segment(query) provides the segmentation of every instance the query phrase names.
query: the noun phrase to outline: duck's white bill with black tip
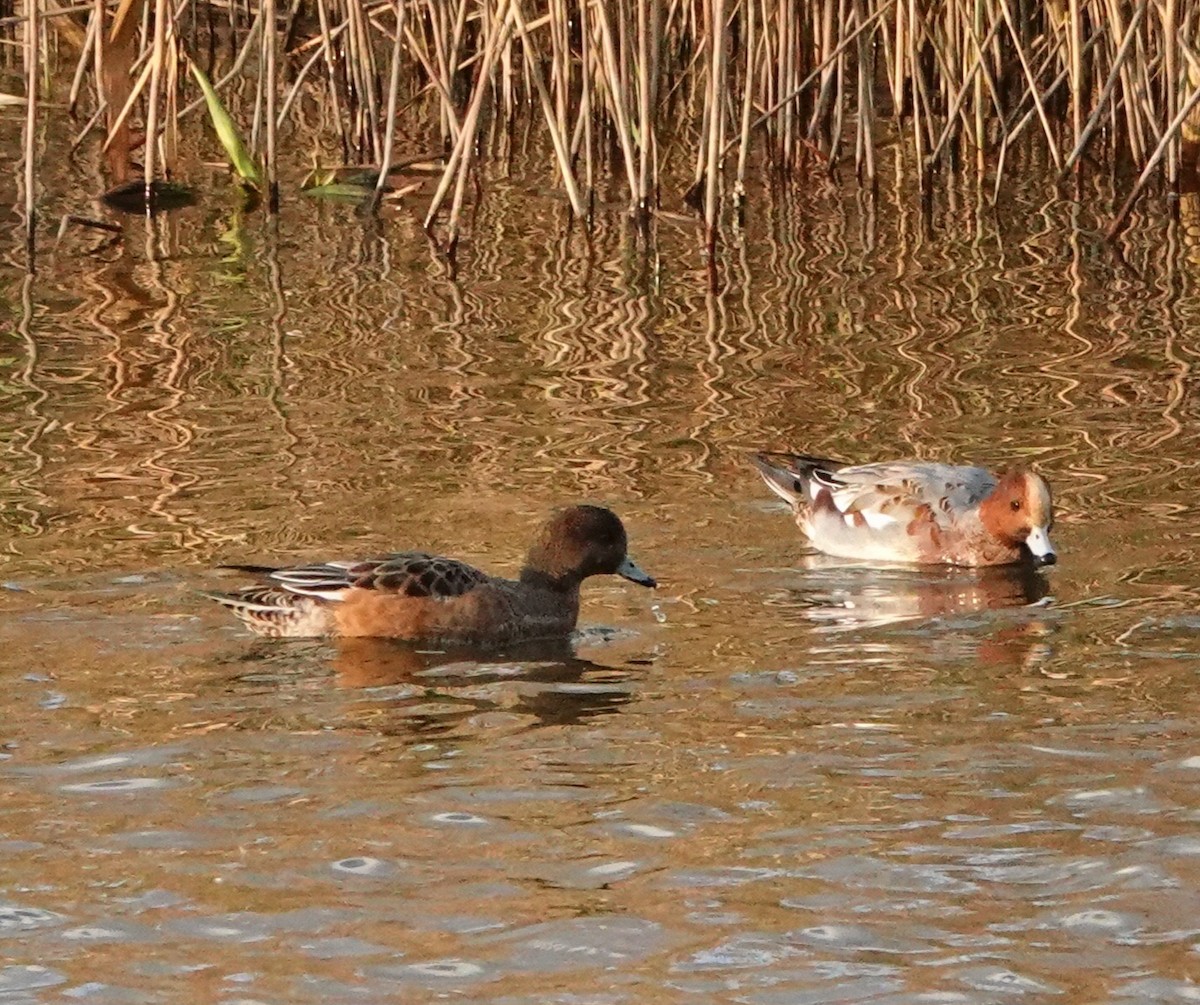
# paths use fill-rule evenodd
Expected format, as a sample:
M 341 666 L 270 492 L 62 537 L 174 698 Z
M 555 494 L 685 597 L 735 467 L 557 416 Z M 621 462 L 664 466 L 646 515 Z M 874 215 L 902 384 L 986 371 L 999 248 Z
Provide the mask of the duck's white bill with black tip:
M 1033 557 L 1036 563 L 1046 565 L 1055 564 L 1057 560 L 1057 555 L 1050 541 L 1046 527 L 1033 527 L 1029 532 L 1025 541 L 1025 545 Z
M 638 567 L 629 557 L 625 557 L 616 570 L 616 574 L 633 582 L 648 587 L 656 587 L 656 580 Z

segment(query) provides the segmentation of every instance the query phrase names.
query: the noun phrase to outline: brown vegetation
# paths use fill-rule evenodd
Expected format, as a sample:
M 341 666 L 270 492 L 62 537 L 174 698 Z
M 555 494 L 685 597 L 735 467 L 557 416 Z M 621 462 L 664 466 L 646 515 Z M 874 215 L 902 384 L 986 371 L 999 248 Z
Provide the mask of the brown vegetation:
M 303 100 L 321 102 L 347 162 L 374 165 L 380 191 L 389 177 L 396 118 L 421 117 L 444 150 L 444 168 L 425 215 L 427 229 L 441 223 L 445 247 L 454 248 L 473 167 L 492 137 L 529 115 L 543 129 L 564 193 L 577 217 L 589 216 L 601 178 L 617 179 L 633 214 L 643 221 L 660 206 L 662 180 L 686 163 L 693 182 L 687 192 L 714 241 L 723 200 L 740 207 L 751 171 L 851 166 L 862 184 L 873 186 L 881 148 L 902 144 L 928 195 L 940 170 L 971 168 L 998 193 L 1017 150 L 1042 149 L 1059 181 L 1090 164 L 1142 172 L 1113 221 L 1114 232 L 1145 183 L 1158 177 L 1174 188 L 1194 161 L 1200 65 L 1193 47 L 1200 7 L 1189 3 L 1110 0 L 805 0 L 295 0 L 278 8 L 274 0 L 96 0 L 92 6 L 61 8 L 55 0 L 26 0 L 4 24 L 24 45 L 27 94 L 33 98 L 49 50 L 78 57 L 68 107 L 102 134 L 111 184 L 175 171 L 175 134 L 191 84 L 180 68 L 189 57 L 206 69 L 218 91 L 242 81 L 232 115 L 265 165 L 266 185 L 275 196 L 279 137 Z M 34 206 L 31 157 L 25 179 L 30 220 Z M 38 110 L 28 101 L 29 151 Z

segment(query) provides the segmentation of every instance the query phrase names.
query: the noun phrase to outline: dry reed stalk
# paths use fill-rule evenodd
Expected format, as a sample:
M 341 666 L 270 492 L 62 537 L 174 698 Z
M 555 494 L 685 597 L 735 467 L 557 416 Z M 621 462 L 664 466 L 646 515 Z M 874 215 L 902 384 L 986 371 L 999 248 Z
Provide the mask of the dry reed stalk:
M 975 0 L 972 7 L 972 20 L 970 33 L 973 49 L 979 68 L 972 76 L 973 135 L 976 154 L 976 173 L 981 179 L 986 168 L 986 120 L 984 114 L 983 89 L 985 76 L 988 72 L 985 54 L 989 48 L 989 44 L 980 42 L 984 19 L 984 0 Z M 992 23 L 998 27 L 999 21 L 994 19 Z M 989 39 L 995 38 L 989 31 Z
M 462 151 L 447 228 L 448 232 L 447 249 L 448 255 L 453 259 L 457 245 L 459 233 L 459 222 L 467 178 L 472 165 L 475 135 L 478 127 L 481 100 L 474 101 L 469 109 L 467 119 L 456 150 Z M 501 0 L 500 8 L 497 12 L 496 21 L 499 26 L 495 34 L 495 52 L 506 49 L 508 36 L 512 33 L 507 10 L 513 0 Z M 486 60 L 480 71 L 478 93 L 480 100 L 486 91 L 486 83 L 495 60 L 494 54 L 492 60 Z
M 658 75 L 659 18 L 657 0 L 638 0 L 637 13 L 639 113 L 639 165 L 635 212 L 640 220 L 647 221 L 651 209 L 650 198 L 652 185 L 651 160 L 655 142 L 655 127 L 653 110 L 656 106 L 656 86 Z
M 858 78 L 855 167 L 860 182 L 865 181 L 874 192 L 876 178 L 873 125 L 874 121 L 874 62 L 868 36 L 864 33 L 859 35 L 857 51 L 857 66 Z M 854 25 L 861 24 L 866 16 L 862 0 L 854 0 Z
M 488 26 L 488 34 L 483 47 L 483 56 L 478 65 L 475 83 L 459 137 L 452 150 L 424 221 L 424 228 L 430 232 L 451 185 L 455 185 L 455 194 L 448 226 L 447 252 L 452 254 L 457 245 L 458 233 L 458 213 L 461 207 L 461 195 L 470 166 L 483 98 L 488 89 L 492 70 L 503 47 L 510 29 L 508 22 L 508 0 L 499 0 L 495 14 Z
M 835 0 L 815 0 L 819 5 L 819 40 L 814 48 L 814 55 L 823 67 L 821 72 L 817 100 L 812 111 L 806 131 L 807 138 L 812 142 L 816 139 L 821 128 L 828 120 L 829 108 L 833 96 L 837 70 L 836 60 L 825 58 L 837 48 L 834 40 L 835 20 Z
M 906 8 L 904 4 L 898 4 L 894 28 L 894 41 L 891 51 L 885 54 L 892 60 L 892 72 L 890 77 L 892 106 L 898 110 L 904 108 L 905 91 L 904 82 L 906 78 L 907 63 L 906 59 L 909 49 L 907 38 Z
M 1180 141 L 1181 172 L 1195 178 L 1200 171 L 1200 117 L 1200 113 L 1193 112 L 1185 118 L 1180 130 Z M 1186 64 L 1185 75 L 1185 85 L 1200 90 L 1200 53 L 1181 39 L 1180 48 Z
M 928 185 L 928 160 L 926 156 L 927 102 L 925 98 L 924 77 L 918 56 L 917 16 L 915 9 L 915 0 L 907 0 L 907 10 L 904 56 L 908 66 L 911 94 L 912 112 L 911 116 L 914 156 L 919 184 L 922 194 L 926 193 Z M 899 7 L 905 7 L 906 3 L 902 2 Z
M 276 153 L 276 98 L 277 90 L 276 57 L 277 14 L 275 0 L 262 0 L 261 10 L 264 23 L 262 35 L 263 64 L 263 77 L 262 90 L 265 94 L 266 161 L 266 175 L 268 191 L 268 213 L 275 214 L 279 210 L 279 192 Z
M 752 1 L 745 4 L 746 34 L 744 45 L 745 58 L 741 114 L 735 186 L 735 196 L 740 207 L 744 202 L 746 190 L 745 178 L 750 145 L 750 130 L 754 90 L 752 85 L 756 48 L 756 6 Z
M 711 0 L 711 15 L 708 30 L 711 60 L 710 65 L 710 80 L 704 211 L 709 266 L 714 263 L 718 217 L 718 203 L 725 125 L 723 110 L 726 71 L 725 0 Z
M 1068 0 L 1068 17 L 1069 31 L 1067 37 L 1067 51 L 1070 69 L 1070 100 L 1074 146 L 1078 146 L 1082 133 L 1084 118 L 1084 80 L 1083 41 L 1084 37 L 1083 14 L 1079 0 Z M 1172 4 L 1174 0 L 1167 0 Z
M 797 59 L 797 51 L 799 47 L 799 29 L 796 21 L 799 11 L 797 6 L 785 0 L 779 0 L 780 37 L 779 42 L 781 59 L 780 64 L 781 77 L 778 90 L 782 94 L 792 96 L 785 98 L 776 98 L 782 105 L 784 116 L 779 133 L 779 145 L 780 163 L 791 164 L 796 130 L 797 111 L 795 98 L 799 96 L 799 89 L 796 82 L 800 75 Z
M 1136 68 L 1132 65 L 1138 61 L 1133 53 L 1140 50 L 1142 42 L 1140 32 L 1136 29 L 1128 33 L 1124 27 L 1124 11 L 1120 0 L 1106 0 L 1106 15 L 1116 34 L 1127 37 L 1132 47 L 1130 58 L 1120 62 L 1120 96 L 1114 106 L 1114 113 L 1120 108 L 1124 123 L 1125 141 L 1129 146 L 1131 155 L 1137 163 L 1144 163 L 1145 153 L 1142 142 L 1142 130 L 1139 123 L 1139 108 L 1134 96 L 1136 85 L 1134 75 Z M 1144 14 L 1147 0 L 1142 1 L 1135 10 L 1130 23 L 1140 22 Z M 1116 136 L 1119 127 L 1113 129 Z
M 105 42 L 107 19 L 106 15 L 105 0 L 93 0 L 92 20 L 95 22 L 96 28 L 93 38 L 93 51 L 92 62 L 97 98 L 97 114 L 108 107 L 108 97 L 105 87 L 106 76 L 105 69 Z
M 499 55 L 500 63 L 500 76 L 501 106 L 504 120 L 510 131 L 514 127 L 517 111 L 517 101 L 514 83 L 516 76 L 514 69 L 514 58 L 511 46 L 504 45 Z M 496 15 L 485 4 L 485 11 L 489 22 L 488 31 L 492 28 L 490 23 Z
M 333 46 L 334 36 L 330 29 L 330 24 L 326 4 L 327 0 L 315 0 L 322 41 L 321 50 L 324 54 L 328 92 L 331 101 L 333 118 L 337 125 L 342 147 L 343 159 L 348 159 L 350 144 L 341 107 L 340 89 L 338 85 L 336 65 L 336 54 Z M 290 96 L 285 105 L 290 106 L 291 101 Z
M 616 135 L 621 149 L 632 206 L 636 206 L 638 187 L 637 173 L 633 149 L 634 139 L 630 122 L 628 95 L 623 85 L 624 77 L 621 71 L 611 26 L 605 4 L 600 2 L 594 9 L 596 22 L 600 37 L 600 72 L 597 79 L 604 85 L 603 91 L 608 100 L 608 112 L 613 119 Z
M 266 43 L 264 38 L 259 45 L 258 73 L 255 79 L 254 94 L 254 105 L 251 120 L 251 128 L 249 140 L 249 148 L 257 158 L 261 149 L 263 124 L 265 87 L 264 74 L 265 51 Z M 265 12 L 265 4 L 261 9 Z
M 630 30 L 630 23 L 627 0 L 611 0 L 615 11 L 614 23 L 616 30 L 616 52 L 618 56 L 616 63 L 618 78 L 616 90 L 624 107 L 632 130 L 634 101 L 630 77 L 632 47 L 629 40 Z M 635 181 L 631 177 L 631 197 L 635 197 L 634 187 Z
M 159 105 L 163 66 L 166 58 L 167 0 L 155 0 L 155 9 L 153 31 L 153 46 L 149 63 L 150 77 L 144 153 L 144 187 L 146 210 L 152 213 L 154 206 L 154 184 L 158 146 Z
M 323 38 L 297 73 L 278 112 L 277 125 L 282 126 L 311 71 L 318 62 L 324 60 L 327 67 L 330 66 Z M 331 115 L 343 144 L 343 152 L 346 153 L 345 131 L 336 90 L 331 88 Z M 330 37 L 336 37 L 347 25 L 343 22 L 339 29 L 334 29 Z M 299 54 L 299 48 L 292 54 Z M 220 85 L 214 83 L 214 90 Z
M 389 80 L 383 156 L 380 163 L 373 201 L 376 206 L 387 183 L 392 162 L 399 89 L 400 82 L 405 22 L 406 18 L 406 0 L 395 0 L 395 12 L 396 24 Z
M 39 0 L 28 0 L 25 27 L 24 51 L 26 76 L 26 113 L 23 142 L 24 168 L 24 200 L 27 264 L 27 271 L 32 273 L 35 254 L 36 234 L 36 179 L 35 160 L 38 101 L 38 80 L 41 67 L 40 42 Z
M 993 204 L 998 198 L 999 191 L 1004 178 L 1003 169 L 1008 149 L 1020 136 L 1035 117 L 1037 107 L 1044 106 L 1045 102 L 1067 79 L 1069 68 L 1064 66 L 1041 94 L 1028 95 L 1033 105 L 1013 127 L 1006 131 L 1001 147 L 993 190 Z M 1098 40 L 1100 35 L 1095 35 L 1084 48 L 1091 48 Z M 1060 168 L 1060 178 L 1065 172 Z M 1052 53 L 1046 63 L 1054 57 Z
M 1147 5 L 1144 0 L 1137 7 L 1113 59 L 1108 77 L 1097 100 L 1095 108 L 1076 140 L 1076 144 L 1066 159 L 1059 175 L 1060 179 L 1077 163 L 1090 139 L 1114 93 L 1121 76 L 1125 71 L 1126 63 Z
M 572 171 L 568 140 L 565 134 L 565 123 L 559 124 L 539 66 L 539 56 L 535 38 L 528 30 L 522 14 L 521 0 L 511 0 L 510 7 L 517 29 L 515 36 L 520 38 L 527 70 L 535 85 L 554 149 L 560 173 L 574 212 L 577 216 L 584 216 L 587 209 Z
M 570 42 L 563 37 L 568 26 L 563 23 L 561 8 L 562 0 L 544 0 L 546 7 L 544 18 L 544 29 L 548 42 L 544 51 L 548 51 L 543 74 L 556 129 L 563 135 L 568 135 L 566 106 L 569 96 L 569 86 L 571 77 Z M 526 31 L 536 35 L 538 20 L 536 16 L 532 22 L 526 21 Z
M 253 42 L 257 37 L 257 32 L 261 30 L 263 19 L 261 5 L 257 15 L 243 38 L 242 45 L 230 69 L 218 80 L 212 83 L 213 90 L 219 93 L 228 86 L 230 82 L 239 76 L 245 64 L 254 50 Z M 203 95 L 184 107 L 179 114 L 181 118 L 187 117 L 206 104 L 205 99 Z
M 73 139 L 70 148 L 72 156 L 98 123 L 107 110 L 107 105 L 101 101 L 96 110 L 80 131 L 76 135 Z
M 166 37 L 166 112 L 163 133 L 164 170 L 169 174 L 174 171 L 178 161 L 179 77 L 180 55 L 178 37 L 175 30 L 176 20 L 172 18 Z
M 974 57 L 965 79 L 951 101 L 942 132 L 929 156 L 930 166 L 936 165 L 943 149 L 954 133 L 955 122 L 960 115 L 969 92 L 976 86 L 983 67 L 982 53 L 1003 24 L 1002 19 L 996 19 L 982 45 L 976 48 Z
M 591 47 L 593 38 L 589 24 L 588 12 L 589 0 L 578 0 L 579 29 L 581 50 L 580 101 L 572 145 L 572 158 L 576 158 L 582 141 L 584 154 L 584 183 L 588 201 L 588 217 L 590 221 L 594 204 L 595 192 L 595 173 L 593 139 L 593 121 L 591 87 L 592 75 L 595 57 Z
M 939 80 L 939 106 L 949 109 L 945 115 L 946 127 L 952 132 L 956 139 L 961 135 L 970 136 L 972 123 L 962 100 L 956 95 L 961 94 L 965 98 L 967 84 L 975 70 L 974 64 L 965 76 L 958 81 L 958 88 L 955 98 L 950 97 L 955 87 L 955 72 L 964 62 L 957 53 L 943 54 L 935 45 L 932 49 Z M 930 116 L 930 139 L 932 146 L 936 118 Z M 938 35 L 937 26 L 933 26 L 929 35 Z M 953 123 L 957 117 L 960 121 L 960 128 L 956 130 Z M 966 29 L 969 35 L 971 26 L 967 25 Z M 997 26 L 1003 22 L 997 20 Z
M 987 130 L 986 110 L 983 100 L 983 90 L 985 85 L 990 100 L 993 119 L 1001 130 L 1005 130 L 1004 109 L 1005 103 L 1001 93 L 1001 86 L 996 77 L 996 70 L 1001 64 L 999 49 L 1001 40 L 1000 28 L 1004 21 L 997 12 L 992 18 L 992 27 L 988 33 L 987 39 L 982 41 L 980 36 L 984 14 L 982 2 L 978 2 L 976 7 L 980 19 L 971 25 L 970 34 L 973 46 L 980 60 L 978 73 L 974 76 L 975 100 L 976 104 L 974 132 L 977 146 L 977 169 L 981 174 L 986 166 Z
M 879 23 L 892 8 L 902 4 L 902 0 L 884 0 L 883 5 L 841 41 L 835 50 L 826 59 L 816 67 L 791 90 L 786 92 L 769 106 L 752 121 L 750 127 L 752 131 L 767 123 L 803 93 L 820 75 L 823 69 L 842 54 L 848 47 L 856 43 L 862 34 Z M 734 140 L 723 152 L 726 156 L 738 141 Z
M 450 116 L 453 112 L 453 99 L 451 95 L 454 73 L 454 64 L 450 49 L 448 26 L 446 22 L 447 12 L 445 4 L 427 0 L 426 6 L 428 23 L 433 37 L 433 51 L 436 58 L 436 69 L 429 65 L 430 61 L 423 50 L 418 58 L 426 65 L 426 72 L 432 80 L 436 80 L 443 97 L 440 113 L 443 144 L 449 136 L 453 140 L 457 134 L 456 127 L 451 126 Z M 420 41 L 420 49 L 425 50 L 424 40 Z
M 447 140 L 451 143 L 456 141 L 461 127 L 455 110 L 453 98 L 449 88 L 452 83 L 436 70 L 432 63 L 425 40 L 414 34 L 407 21 L 404 25 L 404 36 L 408 43 L 408 49 L 417 59 L 429 80 L 440 96 L 440 107 L 443 143 Z
M 1176 39 L 1179 28 L 1177 0 L 1165 0 L 1159 8 L 1162 21 L 1163 56 L 1164 62 L 1163 87 L 1165 102 L 1164 117 L 1172 122 L 1178 114 L 1180 90 L 1184 77 L 1180 72 L 1177 58 L 1178 52 Z M 1178 182 L 1180 147 L 1178 134 L 1168 129 L 1168 144 L 1166 152 L 1167 183 L 1174 189 Z
M 459 68 L 461 59 L 463 36 L 468 18 L 468 0 L 459 0 L 456 10 L 454 22 L 450 40 L 449 59 L 451 67 Z
M 77 107 L 80 93 L 89 63 L 94 54 L 96 38 L 101 34 L 97 31 L 100 15 L 93 7 L 89 15 L 86 32 L 74 73 L 67 104 L 69 114 L 74 115 Z
M 1039 94 L 1035 76 L 1031 68 L 1022 42 L 1014 24 L 1007 4 L 1002 1 L 1000 7 L 1028 85 L 1027 93 L 1032 99 L 1045 136 L 1047 146 L 1056 167 L 1061 171 L 1062 160 L 1052 128 Z
M 703 208 L 704 167 L 708 162 L 708 151 L 703 141 L 708 135 L 708 117 L 713 111 L 711 98 L 713 89 L 712 80 L 707 73 L 704 79 L 704 95 L 700 110 L 700 129 L 696 135 L 701 137 L 701 142 L 696 144 L 696 153 L 691 183 L 685 196 L 686 201 L 699 209 Z M 703 30 L 697 32 L 696 38 L 708 38 L 708 31 Z M 706 56 L 707 50 L 702 48 L 697 54 L 702 59 Z M 704 7 L 704 12 L 708 13 L 707 3 Z M 708 58 L 708 65 L 712 64 L 712 58 Z
M 697 145 L 694 161 L 694 168 L 693 181 L 688 193 L 688 201 L 700 205 L 698 193 L 702 190 L 707 162 L 707 150 L 704 143 L 700 141 Z M 701 111 L 701 118 L 698 135 L 702 138 L 707 137 L 709 128 L 709 117 L 712 112 L 710 99 L 711 95 L 711 81 L 706 81 L 705 96 Z
M 181 0 L 173 13 L 166 0 L 117 0 L 114 11 L 93 0 L 86 32 L 73 29 L 84 49 L 75 66 L 69 99 L 79 102 L 89 61 L 97 83 L 97 106 L 107 117 L 106 154 L 114 183 L 128 177 L 131 113 L 143 96 L 147 103 L 146 183 L 151 185 L 174 161 L 176 121 L 199 105 L 176 109 L 176 60 L 186 6 L 192 4 L 191 32 L 225 8 L 234 67 L 215 87 L 237 76 L 251 51 L 260 55 L 255 130 L 264 129 L 268 181 L 277 192 L 276 131 L 295 113 L 318 59 L 324 61 L 327 99 L 344 147 L 389 168 L 406 69 L 425 78 L 414 99 L 436 102 L 443 140 L 451 155 L 427 222 L 451 199 L 448 234 L 453 248 L 468 178 L 481 141 L 481 122 L 509 123 L 507 151 L 518 120 L 549 137 L 572 211 L 585 216 L 605 162 L 628 190 L 630 210 L 643 222 L 656 205 L 662 168 L 674 157 L 694 153 L 695 175 L 708 238 L 716 240 L 725 160 L 737 148 L 736 204 L 745 199 L 752 142 L 761 128 L 770 162 L 788 165 L 815 149 L 832 167 L 852 144 L 856 174 L 872 185 L 881 128 L 875 99 L 889 91 L 902 145 L 915 159 L 924 194 L 940 164 L 958 165 L 963 142 L 974 144 L 976 173 L 992 170 L 997 192 L 1018 143 L 1045 145 L 1058 174 L 1083 171 L 1089 151 L 1133 160 L 1145 173 L 1132 197 L 1157 173 L 1172 187 L 1180 175 L 1181 135 L 1171 127 L 1191 86 L 1184 79 L 1186 40 L 1196 29 L 1197 11 L 1177 0 L 1104 0 L 942 0 L 592 0 L 442 0 L 316 0 L 317 26 L 288 53 L 306 59 L 276 111 L 278 76 L 276 34 L 296 27 L 300 0 L 279 11 L 278 0 Z M 58 0 L 28 0 L 40 25 L 63 12 Z M 391 53 L 390 74 L 376 72 L 386 44 Z M 37 55 L 44 69 L 53 57 L 53 45 Z M 139 14 L 150 37 L 138 38 Z
M 369 146 L 373 163 L 378 163 L 382 156 L 382 142 L 378 130 L 379 117 L 374 84 L 375 74 L 374 56 L 367 29 L 367 17 L 363 6 L 356 0 L 347 0 L 347 12 L 350 26 L 347 36 L 349 51 L 348 63 L 356 92 L 358 125 L 356 144 L 359 150 Z
M 835 94 L 832 99 L 832 122 L 827 127 L 826 158 L 828 167 L 832 170 L 838 158 L 843 137 L 845 102 L 843 98 L 846 76 L 846 55 L 844 51 L 835 58 L 835 74 L 833 86 Z M 838 25 L 846 25 L 848 16 L 847 7 L 848 0 L 838 0 Z
M 1190 112 L 1200 104 L 1200 88 L 1196 88 L 1166 128 L 1150 158 L 1107 231 L 1106 238 L 1111 241 L 1119 234 L 1134 203 L 1153 172 L 1163 158 L 1165 152 L 1171 144 L 1177 142 L 1180 128 Z

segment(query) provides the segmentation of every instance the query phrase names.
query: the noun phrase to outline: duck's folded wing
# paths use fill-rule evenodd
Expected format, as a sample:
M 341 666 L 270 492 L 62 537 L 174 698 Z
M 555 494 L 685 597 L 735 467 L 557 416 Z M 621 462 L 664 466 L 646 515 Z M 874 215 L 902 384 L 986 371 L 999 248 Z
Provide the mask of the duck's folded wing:
M 445 599 L 463 595 L 488 580 L 488 576 L 480 570 L 460 561 L 418 552 L 406 552 L 361 560 L 339 561 L 268 571 L 268 578 L 290 592 L 335 601 L 343 599 L 351 589 L 364 589 L 416 598 Z
M 939 523 L 975 506 L 992 491 L 996 484 L 995 478 L 984 468 L 921 462 L 884 462 L 840 468 L 824 483 L 837 510 L 846 515 L 860 514 L 869 526 L 906 522 L 920 510 L 927 510 Z
M 420 553 L 406 553 L 391 556 L 360 575 L 353 583 L 355 587 L 401 594 L 405 596 L 444 599 L 460 596 L 487 582 L 489 578 L 487 574 L 463 562 L 448 558 Z

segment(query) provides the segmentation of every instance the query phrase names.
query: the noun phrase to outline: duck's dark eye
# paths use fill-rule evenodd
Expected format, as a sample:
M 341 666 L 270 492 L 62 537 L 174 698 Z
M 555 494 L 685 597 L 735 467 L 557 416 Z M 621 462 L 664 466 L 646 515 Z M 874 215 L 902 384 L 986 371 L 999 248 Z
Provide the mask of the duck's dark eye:
M 1019 511 L 1021 508 L 1021 501 L 1017 499 L 1013 499 L 1010 503 L 1011 509 L 1014 511 Z

